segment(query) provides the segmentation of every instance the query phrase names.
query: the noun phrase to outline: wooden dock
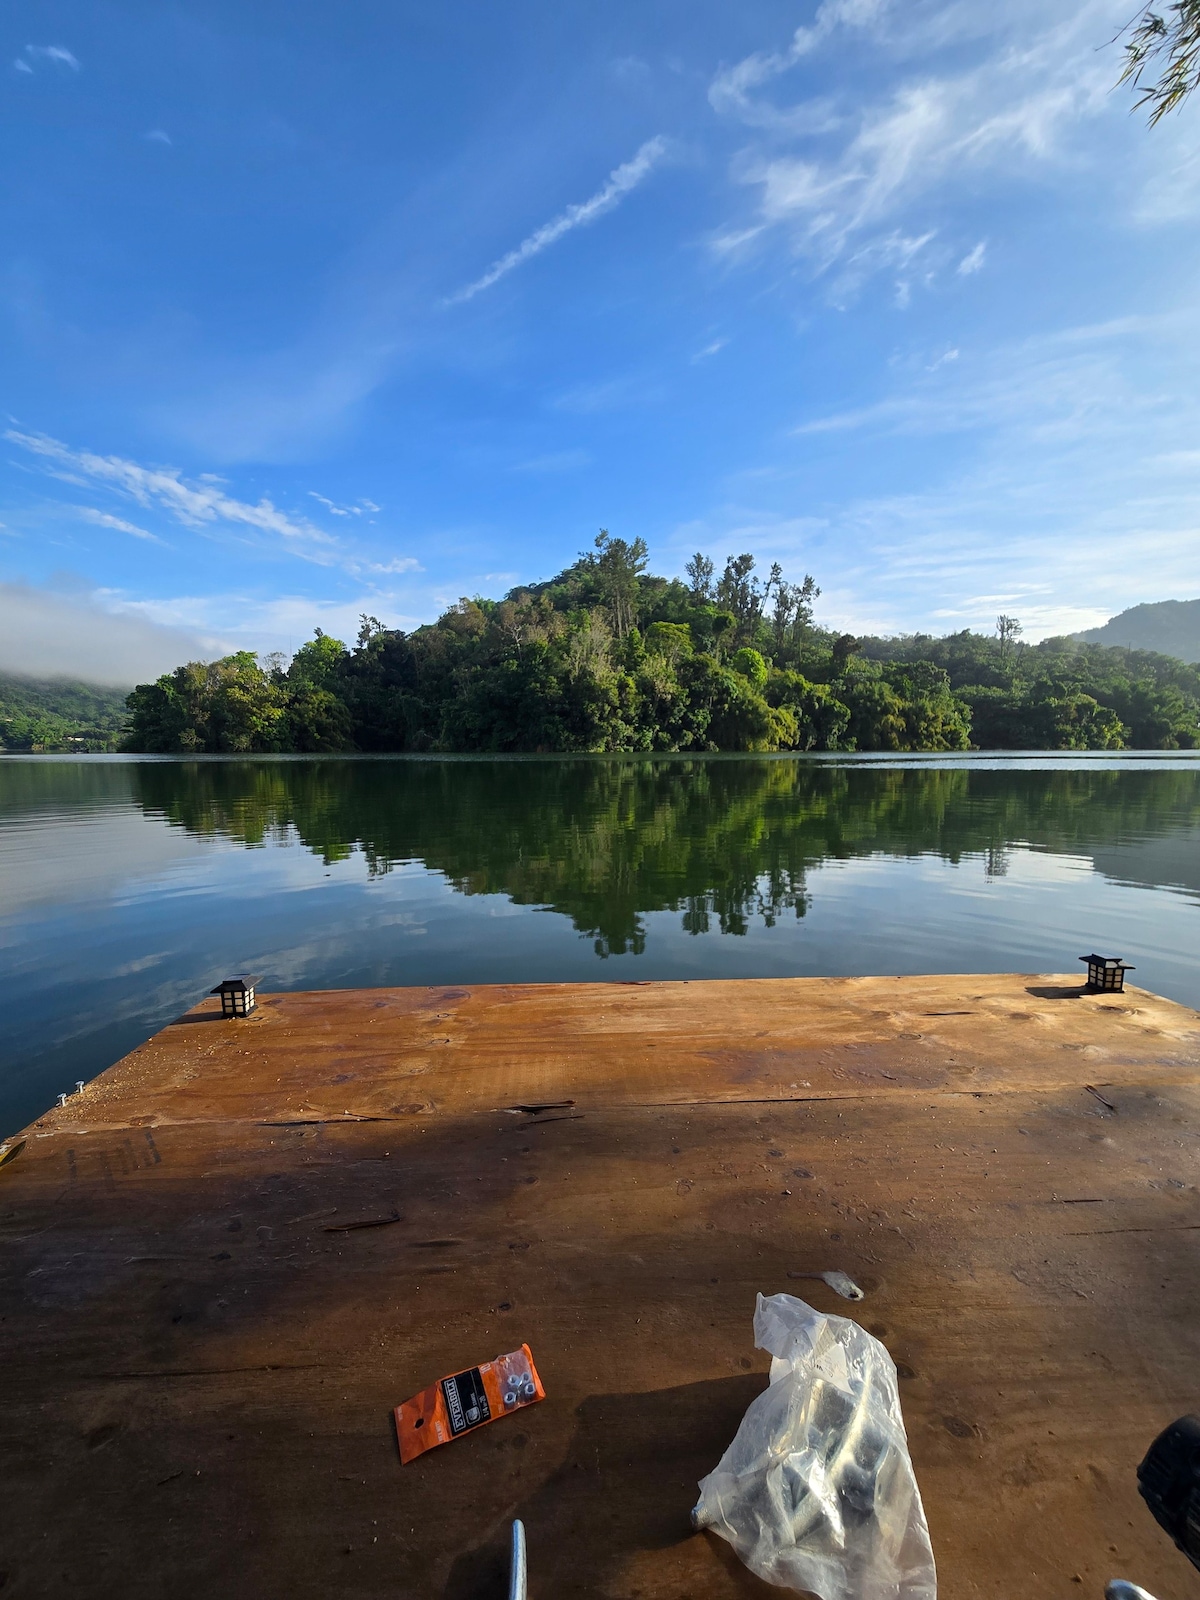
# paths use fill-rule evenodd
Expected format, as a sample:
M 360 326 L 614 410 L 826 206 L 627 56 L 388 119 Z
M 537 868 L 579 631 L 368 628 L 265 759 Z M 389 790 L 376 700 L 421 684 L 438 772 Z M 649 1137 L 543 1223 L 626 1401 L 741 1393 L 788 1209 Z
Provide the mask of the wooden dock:
M 769 1365 L 750 1339 L 755 1293 L 788 1291 L 866 1324 L 892 1351 L 945 1596 L 1099 1597 L 1108 1576 L 1132 1577 L 1164 1600 L 1194 1596 L 1196 1577 L 1136 1495 L 1135 1464 L 1161 1426 L 1200 1405 L 1200 1014 L 1141 991 L 1085 996 L 1078 977 L 988 976 L 368 990 L 267 996 L 248 1020 L 222 1021 L 206 1001 L 9 1143 L 0 1173 L 0 1352 L 5 1394 L 0 1450 L 0 1580 L 5 1598 L 70 1595 L 142 1600 L 500 1596 L 509 1519 L 528 1525 L 532 1600 L 712 1600 L 770 1594 L 717 1539 L 688 1530 L 698 1479 L 716 1464 Z M 532 1347 L 549 1399 L 401 1467 L 390 1408 L 438 1377 L 521 1345 Z M 853 1306 L 805 1274 L 842 1268 L 867 1291 Z

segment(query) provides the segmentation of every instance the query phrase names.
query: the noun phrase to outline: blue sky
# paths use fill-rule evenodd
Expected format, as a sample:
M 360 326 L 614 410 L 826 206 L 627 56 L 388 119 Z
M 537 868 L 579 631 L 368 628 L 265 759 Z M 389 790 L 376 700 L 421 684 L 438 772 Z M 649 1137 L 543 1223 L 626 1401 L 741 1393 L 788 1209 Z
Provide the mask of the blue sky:
M 820 621 L 873 632 L 991 626 L 1000 609 L 1022 617 L 1028 637 L 1092 624 L 1133 602 L 1199 594 L 1200 104 L 1149 130 L 1115 82 L 1128 0 L 891 0 L 475 5 L 32 3 L 0 23 L 1 193 L 0 662 L 128 675 L 229 646 L 294 649 L 316 627 L 351 636 L 361 610 L 403 627 L 430 619 L 461 594 L 497 592 L 559 570 L 603 527 L 649 541 L 655 570 L 677 572 L 696 548 L 718 560 L 743 548 L 821 583 Z

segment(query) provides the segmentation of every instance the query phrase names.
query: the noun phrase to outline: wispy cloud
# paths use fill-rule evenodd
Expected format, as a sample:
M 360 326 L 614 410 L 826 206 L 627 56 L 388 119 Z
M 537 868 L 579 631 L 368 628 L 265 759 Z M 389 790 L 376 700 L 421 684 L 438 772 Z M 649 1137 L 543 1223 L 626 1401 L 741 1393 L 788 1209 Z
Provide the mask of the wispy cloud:
M 1195 336 L 1195 317 L 1162 315 L 1117 319 L 1107 323 L 1084 325 L 1001 345 L 967 363 L 953 347 L 924 369 L 928 376 L 867 405 L 808 418 L 793 431 L 798 437 L 850 433 L 931 437 L 978 431 L 1018 429 L 1026 445 L 1077 446 L 1109 434 L 1120 456 L 1130 454 L 1119 442 L 1138 425 L 1160 428 L 1169 416 L 1177 429 L 1195 413 L 1191 401 L 1170 389 L 1144 391 L 1130 370 L 1129 351 L 1179 339 L 1188 347 Z
M 828 125 L 831 113 L 827 103 L 783 111 L 755 97 L 752 92 L 789 71 L 841 27 L 865 29 L 874 24 L 884 10 L 888 0 L 822 0 L 812 26 L 798 26 L 789 45 L 784 50 L 755 52 L 731 67 L 723 67 L 714 78 L 709 88 L 709 101 L 716 111 L 735 114 L 751 125 L 789 127 L 794 131 L 816 131 L 817 125 Z
M 590 224 L 617 206 L 623 198 L 640 184 L 667 153 L 668 143 L 662 136 L 656 136 L 643 144 L 631 160 L 614 169 L 605 184 L 587 200 L 569 206 L 557 216 L 537 229 L 517 246 L 492 264 L 482 276 L 443 300 L 442 305 L 450 306 L 468 301 L 526 262 L 532 259 L 574 229 Z
M 835 304 L 841 304 L 852 298 L 870 277 L 883 270 L 893 270 L 903 275 L 896 282 L 895 303 L 901 307 L 907 306 L 910 296 L 910 273 L 916 269 L 919 259 L 936 236 L 933 230 L 914 236 L 894 230 L 873 238 L 846 254 L 831 282 L 830 292 Z
M 125 533 L 143 540 L 162 545 L 166 544 L 158 536 L 132 523 L 100 509 L 88 507 L 79 507 L 79 514 L 84 520 L 98 526 Z
M 696 364 L 710 358 L 726 347 L 729 341 L 724 338 L 717 338 L 693 354 L 691 358 L 692 364 Z
M 22 57 L 17 57 L 13 62 L 13 68 L 19 72 L 31 75 L 33 74 L 33 69 L 29 62 Z
M 925 493 L 852 499 L 823 518 L 794 518 L 732 504 L 678 532 L 673 542 L 680 554 L 701 548 L 720 561 L 729 550 L 750 550 L 762 566 L 778 559 L 788 574 L 813 570 L 823 588 L 816 617 L 826 627 L 883 634 L 966 627 L 991 632 L 998 610 L 1019 615 L 1029 640 L 1094 625 L 1133 603 L 1200 591 L 1200 547 L 1189 534 L 1196 524 L 1197 500 L 1102 506 L 1103 495 L 1056 497 L 1045 480 L 1035 481 L 1033 495 L 1017 494 L 1003 473 L 986 468 Z M 1140 557 L 1134 569 L 1128 563 L 1132 525 Z
M 716 74 L 709 99 L 717 111 L 770 134 L 738 153 L 733 170 L 737 182 L 759 192 L 755 215 L 735 217 L 713 240 L 714 249 L 727 257 L 742 254 L 775 231 L 784 235 L 794 253 L 810 257 L 821 272 L 874 245 L 876 233 L 930 238 L 931 230 L 896 221 L 919 206 L 944 206 L 949 187 L 991 165 L 1002 166 L 1007 178 L 1064 161 L 1072 128 L 1111 107 L 1112 64 L 1094 50 L 1117 0 L 1091 0 L 1052 8 L 1042 29 L 1017 35 L 1006 12 L 989 21 L 990 35 L 971 40 L 965 66 L 960 5 L 921 7 L 920 30 L 928 37 L 917 75 L 891 76 L 884 92 L 844 104 L 831 102 L 827 93 L 782 107 L 766 97 L 767 85 L 782 79 L 844 27 L 870 32 L 879 48 L 901 57 L 914 46 L 901 29 L 888 34 L 892 13 L 880 0 L 824 0 L 813 26 L 799 29 L 786 49 L 756 53 Z M 980 241 L 957 269 L 967 276 L 983 265 L 985 245 Z M 939 32 L 957 45 L 944 70 L 937 71 Z
M 147 131 L 144 135 L 145 140 L 149 142 L 158 143 L 168 147 L 172 146 L 173 142 L 169 134 L 164 130 L 160 128 L 155 128 Z
M 278 650 L 290 655 L 317 628 L 346 640 L 354 640 L 363 610 L 374 612 L 387 626 L 410 628 L 425 620 L 376 591 L 341 600 L 326 600 L 305 595 L 277 595 L 270 598 L 226 592 L 216 595 L 180 595 L 150 600 L 136 599 L 111 591 L 99 591 L 96 598 L 108 612 L 124 619 L 138 618 L 158 629 L 178 630 L 212 643 L 202 652 L 207 658 L 231 648 L 247 648 L 262 654 Z M 172 665 L 187 657 L 177 654 Z
M 1193 392 L 1189 359 L 1200 327 L 1200 310 L 1186 309 L 1070 328 L 942 358 L 928 367 L 914 361 L 896 368 L 897 390 L 866 406 L 816 417 L 802 426 L 777 505 L 769 481 L 744 475 L 738 496 L 760 504 L 733 503 L 688 531 L 687 549 L 751 549 L 760 559 L 815 572 L 824 590 L 819 616 L 828 625 L 887 632 L 969 626 L 989 630 L 999 609 L 1020 615 L 1029 638 L 1087 626 L 1137 601 L 1187 597 L 1200 591 L 1200 451 L 1200 405 Z M 931 464 L 918 491 L 815 500 L 816 517 L 800 521 L 786 512 L 792 485 L 805 479 L 813 462 L 842 462 L 847 482 L 863 459 L 888 459 L 888 437 L 900 437 L 906 460 Z
M 256 504 L 237 499 L 210 481 L 188 482 L 177 468 L 147 467 L 119 456 L 104 456 L 70 447 L 46 435 L 26 433 L 10 427 L 2 436 L 39 459 L 51 474 L 73 484 L 89 487 L 102 486 L 131 499 L 141 506 L 159 508 L 183 525 L 195 529 L 224 524 L 280 537 L 288 547 L 313 559 L 331 559 L 320 551 L 336 542 L 306 519 L 286 514 L 264 496 Z
M 325 506 L 332 515 L 346 517 L 359 508 L 346 507 L 339 505 L 320 493 L 309 490 L 309 496 Z
M 399 575 L 412 572 L 420 572 L 425 570 L 417 559 L 412 557 L 399 557 L 386 562 L 373 562 L 367 561 L 350 564 L 349 569 L 361 575 L 381 576 L 386 575 Z
M 40 45 L 26 44 L 25 49 L 26 65 L 24 70 L 33 70 L 27 62 L 45 61 L 68 68 L 78 73 L 81 65 L 77 57 L 67 48 L 57 45 Z
M 357 503 L 345 505 L 340 504 L 316 491 L 309 490 L 307 494 L 325 507 L 331 515 L 342 517 L 361 517 L 365 514 L 376 513 L 382 509 L 378 504 L 368 499 L 360 499 Z
M 986 249 L 986 241 L 980 241 L 974 247 L 958 264 L 957 273 L 962 276 L 970 276 L 982 269 L 985 261 Z

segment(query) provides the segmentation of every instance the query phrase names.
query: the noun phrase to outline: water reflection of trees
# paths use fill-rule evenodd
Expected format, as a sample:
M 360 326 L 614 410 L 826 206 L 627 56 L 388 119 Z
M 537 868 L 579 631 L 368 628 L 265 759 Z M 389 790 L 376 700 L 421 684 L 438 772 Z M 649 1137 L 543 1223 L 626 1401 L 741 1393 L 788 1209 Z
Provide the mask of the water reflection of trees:
M 805 872 L 817 862 L 866 856 L 935 854 L 952 861 L 978 853 L 997 874 L 1012 844 L 1072 853 L 1200 825 L 1200 773 L 1186 770 L 1033 772 L 842 767 L 750 758 L 732 760 L 358 761 L 141 763 L 131 770 L 141 808 L 197 835 L 221 836 L 251 847 L 292 833 L 329 864 L 361 850 L 373 875 L 414 860 L 440 872 L 463 894 L 502 893 L 518 904 L 545 906 L 567 915 L 605 953 L 640 952 L 645 912 L 678 911 L 689 932 L 744 933 L 753 921 L 803 915 L 809 902 Z
M 129 763 L 98 760 L 23 759 L 19 756 L 0 756 L 0 824 L 41 815 L 64 815 L 125 806 L 130 802 L 130 767 Z

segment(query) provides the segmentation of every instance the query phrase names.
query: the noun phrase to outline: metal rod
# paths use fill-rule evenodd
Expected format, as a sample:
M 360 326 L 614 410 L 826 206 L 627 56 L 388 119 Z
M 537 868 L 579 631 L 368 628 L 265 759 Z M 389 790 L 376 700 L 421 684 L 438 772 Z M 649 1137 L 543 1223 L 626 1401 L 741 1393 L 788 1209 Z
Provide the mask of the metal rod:
M 512 1523 L 510 1574 L 508 1600 L 527 1600 L 527 1559 L 525 1530 L 522 1522 L 518 1519 Z M 1132 1600 L 1132 1596 L 1116 1597 L 1116 1600 Z

